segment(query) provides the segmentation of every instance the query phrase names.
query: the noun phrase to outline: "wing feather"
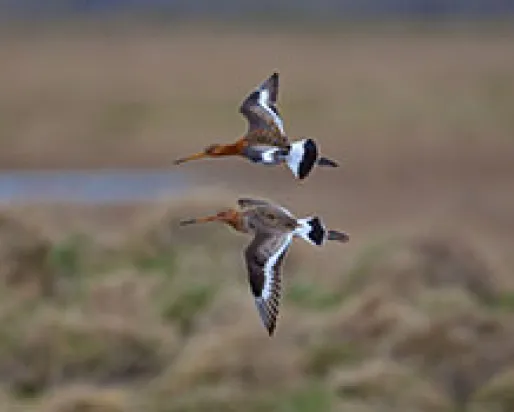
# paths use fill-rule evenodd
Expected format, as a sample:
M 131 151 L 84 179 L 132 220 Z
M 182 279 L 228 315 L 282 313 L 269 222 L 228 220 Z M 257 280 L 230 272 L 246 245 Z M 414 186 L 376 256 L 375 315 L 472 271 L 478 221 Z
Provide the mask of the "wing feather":
M 288 217 L 294 218 L 291 212 L 284 207 L 279 205 L 262 199 L 246 198 L 239 198 L 237 201 L 238 205 L 243 209 L 259 207 L 273 208 L 279 211 Z
M 293 237 L 293 233 L 280 234 L 258 233 L 245 252 L 245 256 L 247 265 L 250 287 L 255 299 L 256 306 L 262 321 L 270 336 L 274 333 L 279 312 L 279 308 L 281 297 L 281 266 Z
M 261 199 L 245 198 L 240 198 L 236 201 L 241 208 L 245 208 L 257 206 L 271 206 L 271 204 L 267 201 Z
M 278 96 L 279 74 L 275 72 L 267 79 L 248 95 L 242 103 L 239 110 L 246 118 L 249 124 L 249 133 L 258 129 L 277 132 L 285 136 L 283 122 L 279 112 L 276 106 Z

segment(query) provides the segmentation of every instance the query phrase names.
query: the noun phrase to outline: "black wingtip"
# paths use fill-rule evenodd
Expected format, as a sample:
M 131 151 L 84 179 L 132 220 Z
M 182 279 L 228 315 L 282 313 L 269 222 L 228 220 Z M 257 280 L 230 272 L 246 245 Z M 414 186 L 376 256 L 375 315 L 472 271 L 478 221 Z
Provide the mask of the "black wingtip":
M 273 88 L 278 89 L 279 85 L 279 74 L 276 70 L 275 72 L 273 72 L 269 79 L 269 81 L 271 84 Z M 278 92 L 279 91 L 275 90 L 273 95 L 272 98 L 273 101 L 276 101 Z M 279 115 L 278 111 L 274 105 L 271 106 L 272 110 L 278 115 Z

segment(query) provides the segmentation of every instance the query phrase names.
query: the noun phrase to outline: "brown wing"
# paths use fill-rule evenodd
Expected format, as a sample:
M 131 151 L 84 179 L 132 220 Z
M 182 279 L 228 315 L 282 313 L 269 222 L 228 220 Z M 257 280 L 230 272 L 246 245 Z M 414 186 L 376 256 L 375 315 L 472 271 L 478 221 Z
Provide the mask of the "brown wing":
M 244 198 L 239 198 L 237 202 L 240 208 L 245 209 L 255 209 L 253 213 L 264 212 L 270 210 L 279 218 L 281 223 L 287 222 L 295 227 L 296 219 L 291 212 L 284 207 L 270 202 L 262 199 Z
M 255 299 L 256 306 L 262 321 L 270 336 L 273 335 L 276 325 L 278 315 L 281 296 L 281 266 L 293 236 L 292 233 L 280 234 L 263 233 L 259 232 L 246 250 L 245 256 L 248 272 L 250 287 Z
M 279 74 L 275 72 L 252 92 L 250 93 L 242 103 L 239 110 L 246 118 L 248 122 L 248 134 L 254 134 L 258 130 L 260 133 L 267 132 L 277 136 L 285 136 L 283 124 L 280 114 L 276 106 L 278 94 Z

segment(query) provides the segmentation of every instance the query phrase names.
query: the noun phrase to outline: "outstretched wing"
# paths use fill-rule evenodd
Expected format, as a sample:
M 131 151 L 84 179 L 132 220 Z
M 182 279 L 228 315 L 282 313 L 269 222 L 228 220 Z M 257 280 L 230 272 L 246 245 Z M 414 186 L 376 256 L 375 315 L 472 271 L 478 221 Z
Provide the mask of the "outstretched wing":
M 276 106 L 278 94 L 279 76 L 277 72 L 275 72 L 252 92 L 246 98 L 241 105 L 239 110 L 246 118 L 249 124 L 249 132 L 259 129 L 273 132 L 278 131 L 280 134 L 285 135 L 283 122 Z
M 293 237 L 292 233 L 281 234 L 261 233 L 256 234 L 254 239 L 245 251 L 245 257 L 247 265 L 250 287 L 255 299 L 256 306 L 262 321 L 270 336 L 274 333 L 278 315 L 281 296 L 281 266 L 289 246 Z

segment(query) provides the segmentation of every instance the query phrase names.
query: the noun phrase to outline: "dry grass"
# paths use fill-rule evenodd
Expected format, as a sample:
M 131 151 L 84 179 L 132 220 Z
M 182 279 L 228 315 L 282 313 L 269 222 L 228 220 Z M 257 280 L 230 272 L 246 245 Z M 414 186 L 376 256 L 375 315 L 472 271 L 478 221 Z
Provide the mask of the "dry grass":
M 59 390 L 49 395 L 42 403 L 42 411 L 47 412 L 127 412 L 134 410 L 130 403 L 131 401 L 128 391 L 113 389 L 102 389 L 80 385 L 75 386 L 66 386 Z
M 385 405 L 389 408 L 400 410 L 425 411 L 451 411 L 451 402 L 440 393 L 434 385 L 417 375 L 412 369 L 390 361 L 379 359 L 366 362 L 354 368 L 344 368 L 340 371 L 336 371 L 330 378 L 330 383 L 336 393 L 342 398 L 364 400 L 379 407 Z
M 365 250 L 349 273 L 349 281 L 344 286 L 346 291 L 357 292 L 370 283 L 375 285 L 380 284 L 381 289 L 390 289 L 391 293 L 410 299 L 419 300 L 420 293 L 426 293 L 427 289 L 464 290 L 476 300 L 487 304 L 498 300 L 502 289 L 508 285 L 508 279 L 509 275 L 502 273 L 501 269 L 493 264 L 487 255 L 485 258 L 480 248 L 474 247 L 466 240 L 454 234 L 449 236 L 442 234 L 432 234 L 419 237 L 411 236 L 402 241 L 392 241 Z
M 461 408 L 483 411 L 492 406 L 509 410 L 509 368 L 514 367 L 514 315 L 508 296 L 512 296 L 502 273 L 490 263 L 490 259 L 461 236 L 429 235 L 401 237 L 378 252 L 372 244 L 352 256 L 344 277 L 331 281 L 339 289 L 304 289 L 301 296 L 298 291 L 305 280 L 286 265 L 286 290 L 297 291 L 284 299 L 276 337 L 269 339 L 260 323 L 247 286 L 240 250 L 244 242 L 234 242 L 226 228 L 206 225 L 201 232 L 186 237 L 181 245 L 176 241 L 184 230 L 175 223 L 188 213 L 214 208 L 221 200 L 197 195 L 166 206 L 162 203 L 136 213 L 117 243 L 103 251 L 101 242 L 92 248 L 83 246 L 96 240 L 67 244 L 67 253 L 76 257 L 74 266 L 62 257 L 52 260 L 49 268 L 58 281 L 57 293 L 51 298 L 9 293 L 13 285 L 3 285 L 1 315 L 0 377 L 7 394 L 4 404 L 30 403 L 35 410 L 104 410 L 126 412 L 140 407 L 150 411 L 236 410 L 275 411 L 387 410 L 406 409 L 423 412 Z M 303 258 L 300 273 L 314 273 L 317 263 L 297 253 L 296 260 Z M 50 241 L 50 253 L 64 253 L 62 236 Z M 324 263 L 328 273 L 335 273 L 343 260 Z M 19 259 L 19 265 L 31 265 L 31 260 Z M 327 302 L 319 297 L 322 293 L 332 296 Z
M 29 294 L 33 293 L 47 295 L 52 294 L 55 288 L 55 279 L 51 271 L 49 258 L 51 247 L 51 243 L 37 226 L 33 226 L 8 213 L 0 215 L 0 262 L 1 260 L 0 278 L 3 285 L 19 285 L 17 289 Z
M 514 124 L 509 109 L 514 106 L 513 32 L 386 34 L 327 30 L 266 32 L 215 27 L 130 28 L 98 26 L 91 30 L 33 32 L 1 37 L 0 162 L 3 168 L 68 167 L 167 167 L 173 158 L 217 140 L 232 140 L 245 129 L 236 107 L 249 88 L 276 67 L 282 74 L 281 106 L 291 134 L 319 137 L 324 152 L 344 162 L 341 170 L 319 170 L 306 181 L 295 186 L 286 170 L 260 168 L 237 160 L 205 162 L 183 166 L 202 186 L 216 185 L 181 199 L 167 199 L 146 205 L 94 206 L 52 205 L 4 206 L 0 218 L 0 402 L 7 410 L 22 406 L 37 411 L 181 412 L 192 411 L 412 411 L 511 411 L 512 371 L 514 364 L 514 282 L 512 277 Z M 333 244 L 320 251 L 296 241 L 285 265 L 285 295 L 276 336 L 269 340 L 260 323 L 248 289 L 241 252 L 248 239 L 216 224 L 179 229 L 178 220 L 232 205 L 243 194 L 275 199 L 299 215 L 319 213 L 329 226 L 349 231 L 353 240 L 341 249 Z

